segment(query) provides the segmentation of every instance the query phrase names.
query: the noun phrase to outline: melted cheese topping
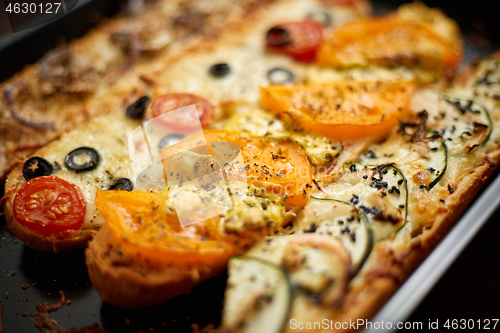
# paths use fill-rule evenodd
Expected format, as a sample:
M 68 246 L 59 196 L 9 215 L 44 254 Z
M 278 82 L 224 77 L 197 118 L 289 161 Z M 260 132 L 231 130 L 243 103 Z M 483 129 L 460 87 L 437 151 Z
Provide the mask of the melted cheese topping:
M 118 179 L 131 177 L 131 170 L 127 142 L 127 134 L 141 124 L 137 121 L 128 119 L 126 116 L 111 116 L 98 118 L 84 125 L 77 130 L 64 135 L 58 140 L 45 147 L 42 156 L 50 163 L 56 163 L 60 169 L 55 169 L 52 175 L 62 178 L 79 187 L 83 195 L 86 206 L 86 212 L 82 229 L 99 229 L 105 221 L 97 209 L 95 203 L 95 194 L 97 190 L 105 190 Z M 94 170 L 76 173 L 65 165 L 65 158 L 74 148 L 87 147 L 95 149 L 99 153 L 100 162 Z M 22 178 L 21 183 L 27 182 Z M 109 126 L 113 124 L 111 132 Z M 132 183 L 136 182 L 131 178 Z
M 270 70 L 277 67 L 285 69 L 295 74 L 295 83 L 304 82 L 306 78 L 306 69 L 314 66 L 295 61 L 287 56 L 265 51 L 265 37 L 268 30 L 275 25 L 280 23 L 306 20 L 310 13 L 320 11 L 326 12 L 332 17 L 332 21 L 335 26 L 354 19 L 353 12 L 347 6 L 331 7 L 324 6 L 320 2 L 303 0 L 290 0 L 277 3 L 264 13 L 261 18 L 250 27 L 242 34 L 230 35 L 225 38 L 222 43 L 215 44 L 207 50 L 201 49 L 198 53 L 181 55 L 176 62 L 155 70 L 155 77 L 164 84 L 155 91 L 156 96 L 169 92 L 187 92 L 197 94 L 208 99 L 212 103 L 218 106 L 218 118 L 222 117 L 224 105 L 236 100 L 249 102 L 257 104 L 260 98 L 259 86 L 266 86 L 270 84 L 267 74 Z M 226 63 L 230 69 L 230 74 L 221 78 L 215 78 L 209 75 L 209 69 L 213 64 Z M 330 29 L 326 29 L 325 35 L 329 33 Z

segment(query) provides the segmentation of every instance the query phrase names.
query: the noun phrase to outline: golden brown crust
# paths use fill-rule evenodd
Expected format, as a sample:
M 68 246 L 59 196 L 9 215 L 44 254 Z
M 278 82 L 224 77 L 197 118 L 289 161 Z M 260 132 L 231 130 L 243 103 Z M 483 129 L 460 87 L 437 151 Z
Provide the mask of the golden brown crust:
M 112 236 L 108 228 L 105 225 L 85 251 L 87 267 L 92 284 L 103 300 L 117 306 L 131 309 L 150 306 L 159 304 L 182 294 L 188 293 L 192 288 L 201 282 L 219 273 L 225 267 L 193 267 L 189 268 L 167 267 L 157 270 L 140 266 L 132 261 Z

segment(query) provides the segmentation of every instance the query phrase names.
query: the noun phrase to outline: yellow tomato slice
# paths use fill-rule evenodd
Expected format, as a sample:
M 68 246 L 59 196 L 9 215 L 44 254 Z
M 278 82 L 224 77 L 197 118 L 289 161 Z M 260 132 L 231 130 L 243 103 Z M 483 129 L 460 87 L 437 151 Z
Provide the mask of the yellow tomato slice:
M 250 167 L 247 171 L 247 176 L 253 185 L 267 189 L 279 194 L 285 194 L 287 197 L 287 204 L 303 206 L 309 198 L 312 187 L 312 170 L 304 151 L 295 144 L 288 141 L 280 142 L 269 142 L 264 149 L 258 152 L 259 154 L 255 156 L 247 156 L 246 161 Z
M 166 214 L 162 196 L 158 194 L 139 192 L 115 191 L 98 191 L 96 195 L 96 205 L 103 216 L 111 232 L 133 257 L 160 265 L 174 265 L 182 267 L 192 265 L 214 266 L 224 264 L 230 256 L 240 253 L 245 240 L 241 240 L 235 236 L 229 236 L 221 233 L 219 227 L 219 219 L 214 218 L 185 227 L 181 227 L 178 220 Z
M 261 88 L 262 102 L 265 108 L 290 117 L 297 129 L 315 132 L 335 140 L 354 139 L 379 134 L 387 131 L 397 123 L 397 119 L 407 111 L 411 95 L 414 89 L 413 83 L 409 81 L 401 82 L 350 82 L 308 85 L 298 85 L 290 87 L 282 86 L 272 86 Z
M 384 65 L 400 64 L 413 66 L 417 65 L 430 70 L 453 69 L 460 64 L 462 57 L 461 46 L 452 44 L 424 25 L 417 22 L 404 21 L 395 17 L 389 17 L 369 19 L 346 24 L 333 31 L 331 36 L 325 39 L 318 49 L 316 63 L 321 66 L 339 67 L 364 66 L 372 63 Z
M 312 173 L 310 164 L 302 148 L 288 141 L 277 142 L 266 140 L 262 137 L 217 130 L 209 130 L 191 136 L 172 146 L 167 147 L 162 150 L 162 156 L 167 158 L 183 150 L 190 149 L 198 146 L 204 142 L 203 133 L 207 143 L 214 142 L 230 142 L 238 145 L 241 149 L 244 164 L 242 168 L 246 169 L 247 183 L 273 192 L 277 194 L 285 194 L 287 198 L 287 203 L 295 205 L 304 205 L 309 197 L 312 185 Z

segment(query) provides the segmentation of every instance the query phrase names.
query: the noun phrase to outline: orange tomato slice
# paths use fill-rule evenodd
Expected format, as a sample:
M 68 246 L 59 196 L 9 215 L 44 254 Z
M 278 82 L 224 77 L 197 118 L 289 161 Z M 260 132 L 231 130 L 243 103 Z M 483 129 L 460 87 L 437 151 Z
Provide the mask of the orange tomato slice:
M 245 239 L 241 240 L 233 236 L 222 234 L 219 230 L 219 219 L 214 218 L 182 228 L 177 220 L 166 214 L 163 205 L 164 198 L 158 194 L 142 192 L 112 191 L 97 191 L 96 196 L 96 205 L 103 216 L 111 232 L 132 256 L 159 265 L 174 265 L 182 267 L 192 265 L 214 266 L 225 263 L 230 256 L 240 253 Z
M 265 108 L 290 117 L 297 129 L 307 131 L 312 131 L 335 140 L 355 139 L 382 133 L 393 127 L 408 108 L 410 98 L 414 89 L 413 83 L 409 81 L 399 82 L 368 82 L 350 81 L 326 84 L 286 86 L 272 86 L 261 88 L 262 102 Z
M 400 64 L 413 66 L 417 65 L 430 70 L 453 69 L 460 64 L 462 57 L 461 45 L 455 45 L 444 39 L 427 27 L 420 23 L 406 21 L 392 17 L 386 17 L 359 21 L 343 25 L 335 30 L 330 37 L 325 39 L 318 49 L 316 63 L 321 66 L 341 67 L 364 66 L 372 63 L 384 65 Z
M 277 142 L 265 140 L 261 137 L 241 134 L 218 130 L 209 130 L 188 137 L 176 144 L 162 149 L 162 156 L 167 159 L 180 151 L 198 147 L 206 142 L 229 142 L 238 145 L 241 149 L 244 165 L 240 166 L 246 171 L 247 183 L 273 192 L 273 193 L 287 195 L 287 204 L 303 205 L 307 202 L 312 188 L 312 173 L 310 164 L 302 148 L 288 141 Z

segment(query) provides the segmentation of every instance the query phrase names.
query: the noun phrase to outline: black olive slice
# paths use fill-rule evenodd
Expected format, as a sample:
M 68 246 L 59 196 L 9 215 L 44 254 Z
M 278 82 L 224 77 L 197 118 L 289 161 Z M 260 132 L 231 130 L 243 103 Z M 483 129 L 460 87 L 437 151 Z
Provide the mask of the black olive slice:
M 272 84 L 281 84 L 292 83 L 295 79 L 295 75 L 291 72 L 285 69 L 277 67 L 274 68 L 268 71 L 267 76 L 269 80 Z
M 126 110 L 126 115 L 130 118 L 134 119 L 138 119 L 142 117 L 145 111 L 146 107 L 149 102 L 150 98 L 147 96 L 143 96 L 133 103 L 128 106 Z
M 42 158 L 37 156 L 33 156 L 25 162 L 22 170 L 24 178 L 28 181 L 34 178 L 42 176 L 47 176 L 53 173 L 53 166 L 49 162 Z
M 99 160 L 99 154 L 95 149 L 87 147 L 81 147 L 72 151 L 66 156 L 65 161 L 66 166 L 70 169 L 74 171 L 79 172 L 89 171 L 97 167 Z M 84 154 L 88 156 L 89 160 L 82 164 L 78 164 L 75 160 L 78 156 Z
M 267 33 L 266 38 L 266 42 L 268 46 L 279 46 L 291 43 L 291 38 L 287 30 L 286 30 L 282 28 L 271 28 Z
M 228 65 L 225 63 L 221 63 L 211 66 L 209 71 L 212 76 L 218 78 L 224 77 L 230 73 L 230 69 Z
M 108 190 L 113 190 L 132 191 L 133 189 L 133 184 L 130 179 L 126 178 L 121 178 L 115 181 L 115 182 L 106 189 Z
M 309 20 L 317 23 L 325 27 L 329 27 L 331 26 L 333 22 L 332 18 L 330 14 L 326 12 L 321 10 L 316 10 L 318 11 L 312 11 L 305 17 Z
M 161 150 L 162 148 L 170 146 L 175 144 L 182 140 L 185 136 L 181 134 L 169 134 L 161 139 L 159 143 L 159 149 Z

